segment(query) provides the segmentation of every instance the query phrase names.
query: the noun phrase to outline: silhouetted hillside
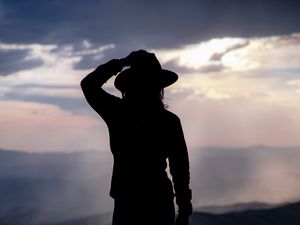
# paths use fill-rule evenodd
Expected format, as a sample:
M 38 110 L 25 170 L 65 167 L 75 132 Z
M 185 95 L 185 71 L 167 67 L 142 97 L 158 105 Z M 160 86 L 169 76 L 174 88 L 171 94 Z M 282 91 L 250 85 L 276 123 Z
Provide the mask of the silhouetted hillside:
M 295 203 L 284 206 L 271 209 L 255 210 L 250 210 L 242 212 L 236 212 L 216 215 L 207 213 L 196 212 L 191 216 L 190 221 L 190 225 L 300 225 L 300 203 Z M 110 225 L 111 216 L 109 213 L 104 215 L 94 215 L 57 223 L 37 224 L 35 225 Z M 19 223 L 6 223 L 11 225 L 19 225 Z M 5 223 L 1 223 L 1 225 L 4 225 Z
M 202 212 L 205 213 L 218 214 L 222 214 L 230 212 L 241 212 L 247 210 L 253 210 L 260 209 L 258 210 L 265 209 L 269 209 L 281 206 L 284 204 L 277 204 L 279 205 L 272 204 L 268 204 L 260 202 L 250 202 L 248 203 L 237 203 L 229 205 L 212 206 L 208 206 L 194 207 L 194 211 Z
M 32 212 L 28 212 L 28 214 L 27 215 L 24 211 L 23 213 L 10 217 L 0 217 L 0 225 L 110 225 L 111 223 L 111 219 L 112 215 L 110 214 L 100 214 L 96 215 L 86 216 L 80 218 L 67 220 L 66 221 L 49 223 L 32 223 L 28 222 L 32 216 Z
M 190 225 L 300 225 L 300 203 L 296 203 L 271 209 L 253 210 L 249 210 L 242 212 L 235 212 L 217 215 L 216 214 L 202 213 L 198 212 L 193 214 L 191 218 Z

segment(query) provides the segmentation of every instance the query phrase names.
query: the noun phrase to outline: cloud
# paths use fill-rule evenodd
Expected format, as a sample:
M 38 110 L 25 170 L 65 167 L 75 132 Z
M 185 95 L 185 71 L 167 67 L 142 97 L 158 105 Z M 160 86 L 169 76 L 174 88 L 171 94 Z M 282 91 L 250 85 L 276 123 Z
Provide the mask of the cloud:
M 12 92 L 7 92 L 4 96 L 4 97 L 7 101 L 16 100 L 26 102 L 28 102 L 45 103 L 57 106 L 61 108 L 63 110 L 73 112 L 74 114 L 79 113 L 86 113 L 87 105 L 83 97 L 82 96 L 78 97 L 79 92 L 78 89 L 76 89 L 69 91 L 65 90 L 60 92 L 57 92 L 54 88 L 47 92 L 47 89 L 44 88 L 39 90 L 32 90 L 32 87 L 30 91 L 31 91 L 32 93 L 26 93 L 26 89 L 20 89 L 16 91 Z M 76 95 L 74 96 L 69 96 L 68 92 L 71 93 L 76 93 Z
M 123 57 L 133 50 L 142 49 L 170 49 L 190 43 L 196 43 L 210 40 L 214 38 L 229 37 L 260 37 L 287 34 L 299 31 L 300 23 L 299 13 L 300 5 L 297 1 L 272 2 L 255 0 L 242 2 L 234 0 L 225 1 L 193 0 L 186 2 L 178 1 L 142 1 L 130 0 L 125 2 L 120 0 L 105 1 L 89 0 L 84 2 L 77 0 L 73 1 L 69 0 L 62 1 L 56 0 L 46 1 L 31 0 L 30 2 L 2 1 L 0 11 L 2 15 L 0 22 L 0 42 L 16 44 L 31 44 L 36 43 L 44 45 L 56 45 L 59 50 L 69 45 L 86 48 L 109 45 L 113 43 L 115 47 L 114 51 L 108 51 L 101 57 L 95 57 L 91 54 L 81 55 L 81 59 L 75 67 L 79 69 L 86 69 L 100 63 L 100 58 L 105 61 L 111 58 L 118 58 Z M 203 71 L 207 72 L 216 69 L 223 69 L 217 62 L 218 65 L 212 65 Z
M 2 75 L 10 75 L 2 78 L 0 86 L 1 93 L 0 100 L 10 101 L 14 100 L 17 101 L 34 102 L 39 103 L 52 104 L 73 113 L 94 115 L 89 112 L 87 104 L 80 89 L 80 81 L 85 74 L 100 63 L 95 61 L 103 62 L 102 57 L 109 51 L 115 47 L 113 44 L 101 46 L 94 46 L 86 40 L 76 45 L 66 45 L 61 49 L 54 45 L 28 44 L 9 44 L 1 43 L 0 48 L 5 54 L 6 57 L 12 54 L 9 60 L 2 62 L 3 66 Z M 24 61 L 24 68 L 20 68 L 11 65 L 10 71 L 5 74 L 4 66 L 8 67 L 13 61 L 17 65 L 21 65 Z M 94 65 L 84 64 L 84 57 L 90 57 L 94 59 Z M 35 62 L 38 59 L 41 64 L 31 67 L 31 59 Z M 88 71 L 80 67 L 89 68 Z M 14 54 L 15 51 L 23 54 Z
M 28 151 L 70 151 L 88 149 L 97 149 L 108 150 L 108 138 L 106 132 L 100 132 L 105 129 L 104 123 L 101 123 L 98 118 L 80 115 L 75 115 L 71 113 L 60 109 L 56 106 L 51 104 L 17 101 L 0 101 L 1 109 L 0 116 L 1 120 L 0 141 L 2 148 L 11 149 L 20 149 Z
M 71 51 L 70 56 L 72 56 L 76 55 L 81 56 L 81 60 L 76 64 L 74 66 L 75 69 L 86 69 L 95 68 L 95 64 L 97 67 L 102 62 L 104 61 L 104 57 L 107 57 L 105 53 L 115 48 L 115 44 L 109 44 L 95 48 L 88 41 L 84 40 L 82 44 L 85 49 L 77 51 L 72 52 Z
M 1 60 L 0 65 L 0 75 L 3 76 L 22 70 L 28 70 L 37 67 L 41 66 L 43 64 L 41 60 L 37 59 L 26 59 L 26 57 L 29 53 L 29 50 L 19 50 L 3 51 L 2 52 L 0 48 L 0 56 Z
M 233 44 L 233 45 L 226 47 L 228 48 L 223 49 L 219 52 L 214 53 L 211 57 L 210 60 L 213 61 L 221 61 L 222 57 L 229 52 L 237 49 L 242 48 L 248 45 L 249 45 L 249 41 L 245 40 L 244 42 L 236 43 Z
M 45 45 L 33 44 L 27 45 L 19 44 L 21 45 L 15 44 L 6 44 L 0 42 L 0 55 L 2 59 L 0 65 L 0 75 L 4 76 L 24 70 L 28 70 L 43 66 L 46 61 L 49 60 L 50 52 L 57 46 L 51 45 Z
M 286 83 L 289 85 L 296 88 L 296 93 L 300 94 L 300 79 L 296 80 L 290 80 Z
M 89 69 L 94 67 L 100 64 L 103 60 L 105 54 L 104 53 L 115 48 L 115 44 L 109 44 L 101 46 L 94 46 L 87 41 L 88 40 L 83 40 L 80 44 L 72 45 L 68 44 L 60 47 L 59 49 L 57 45 L 26 44 L 14 44 L 0 43 L 0 55 L 3 60 L 1 61 L 0 66 L 0 75 L 6 75 L 13 74 L 21 70 L 26 70 L 33 69 L 37 67 L 42 67 L 56 66 L 53 64 L 69 63 L 76 69 Z M 59 60 L 63 58 L 63 62 Z
M 298 92 L 300 46 L 299 33 L 290 35 L 242 39 L 222 38 L 189 46 L 188 45 L 168 50 L 155 50 L 162 62 L 175 70 L 183 65 L 192 69 L 179 71 L 180 75 L 179 81 L 169 88 L 170 97 L 174 98 L 170 105 L 172 109 L 181 117 L 185 126 L 186 136 L 190 147 L 195 148 L 208 145 L 218 145 L 222 146 L 233 145 L 254 145 L 260 143 L 268 145 L 295 145 L 300 144 L 297 137 L 300 132 L 298 124 L 300 123 L 300 104 Z M 211 64 L 212 55 L 221 54 L 217 58 L 222 66 L 222 70 L 213 70 L 205 73 L 203 69 Z M 210 46 L 206 52 L 206 45 Z
M 196 73 L 200 74 L 211 73 L 213 74 L 225 72 L 239 72 L 242 74 L 247 71 L 251 71 L 253 76 L 257 75 L 256 71 L 260 71 L 260 73 L 265 73 L 264 76 L 260 75 L 261 78 L 266 76 L 270 77 L 271 75 L 281 79 L 285 77 L 289 79 L 294 76 L 298 76 L 300 56 L 299 54 L 300 48 L 300 37 L 299 33 L 295 33 L 289 35 L 265 37 L 259 38 L 255 37 L 251 38 L 233 38 L 229 37 L 219 38 L 215 38 L 204 42 L 200 42 L 196 44 L 186 45 L 171 49 L 154 49 L 151 51 L 156 52 L 163 65 L 171 69 L 177 70 L 183 74 L 187 74 Z
M 0 2 L 0 19 L 3 19 L 5 15 L 5 13 L 4 10 L 5 12 L 3 4 Z
M 197 69 L 188 67 L 181 64 L 179 64 L 178 59 L 173 59 L 163 64 L 163 67 L 167 69 L 173 70 L 180 74 L 184 75 L 190 73 L 200 72 L 203 73 L 218 72 L 223 71 L 221 70 L 225 69 L 221 62 L 217 62 L 211 63 L 207 65 L 204 65 Z M 155 50 L 154 51 L 155 53 Z
M 101 45 L 109 43 L 115 43 L 122 49 L 122 53 L 128 52 L 128 49 L 144 47 L 153 48 L 172 47 L 187 43 L 191 43 L 201 40 L 207 40 L 214 37 L 233 36 L 249 37 L 254 36 L 266 36 L 291 33 L 299 30 L 299 13 L 300 3 L 296 1 L 275 1 L 261 1 L 257 0 L 245 1 L 230 0 L 225 2 L 220 0 L 215 1 L 203 0 L 199 1 L 193 0 L 186 2 L 178 1 L 142 1 L 130 0 L 125 2 L 120 0 L 105 1 L 89 0 L 84 2 L 77 0 L 73 1 L 69 0 L 61 1 L 57 0 L 45 1 L 33 0 L 29 2 L 2 1 L 4 18 L 0 23 L 1 30 L 6 32 L 1 33 L 2 42 L 19 43 L 31 43 L 52 44 L 75 43 L 86 39 L 93 43 Z
M 222 60 L 225 66 L 230 67 L 234 70 L 238 71 L 253 70 L 258 69 L 263 72 L 266 71 L 266 76 L 274 75 L 282 78 L 286 76 L 282 76 L 282 71 L 284 71 L 291 74 L 295 72 L 294 70 L 299 70 L 299 62 L 300 38 L 299 33 L 296 33 L 288 35 L 257 38 L 252 38 L 248 40 L 250 41 L 249 45 L 243 48 L 232 51 L 223 56 Z
M 222 57 L 230 52 L 246 47 L 249 43 L 248 39 L 238 38 L 232 38 L 227 37 L 223 38 L 217 38 L 207 41 L 196 44 L 186 45 L 176 49 L 162 49 L 152 50 L 159 55 L 161 60 L 164 65 L 168 67 L 172 67 L 180 72 L 187 73 L 198 72 L 202 73 L 217 72 L 221 72 L 224 68 L 225 70 L 227 65 L 225 65 L 222 60 Z

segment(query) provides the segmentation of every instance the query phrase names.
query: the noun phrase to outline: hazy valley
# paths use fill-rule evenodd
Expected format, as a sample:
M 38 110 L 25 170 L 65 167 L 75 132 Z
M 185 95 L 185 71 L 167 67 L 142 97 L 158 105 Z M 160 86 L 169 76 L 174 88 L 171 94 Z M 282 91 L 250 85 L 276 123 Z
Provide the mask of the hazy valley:
M 256 147 L 236 149 L 228 148 L 208 148 L 190 152 L 191 170 L 191 184 L 193 191 L 193 202 L 196 210 L 191 219 L 191 224 L 205 224 L 210 225 L 229 224 L 273 224 L 283 224 L 280 218 L 286 218 L 292 224 L 300 224 L 300 205 L 291 203 L 300 201 L 300 164 L 300 151 L 298 147 L 284 148 L 276 148 L 257 146 Z M 112 157 L 109 152 L 94 151 L 71 153 L 29 153 L 14 151 L 0 150 L 0 224 L 19 225 L 28 225 L 39 224 L 57 225 L 80 224 L 84 225 L 109 224 L 113 205 L 112 199 L 108 196 L 112 163 Z

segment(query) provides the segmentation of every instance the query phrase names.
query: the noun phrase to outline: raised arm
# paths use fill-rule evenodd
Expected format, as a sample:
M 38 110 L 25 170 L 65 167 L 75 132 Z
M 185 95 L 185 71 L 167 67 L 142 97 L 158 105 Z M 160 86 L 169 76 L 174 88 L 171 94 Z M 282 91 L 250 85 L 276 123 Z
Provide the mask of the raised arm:
M 179 119 L 177 119 L 172 127 L 173 129 L 173 143 L 171 152 L 169 158 L 170 173 L 171 173 L 174 186 L 176 201 L 177 206 L 178 204 L 178 216 L 176 220 L 176 224 L 188 224 L 188 219 L 192 212 L 192 206 L 191 202 L 192 194 L 190 187 L 189 188 L 190 181 L 189 160 L 187 148 L 183 133 L 181 124 Z
M 119 98 L 106 92 L 102 87 L 104 83 L 114 75 L 121 71 L 123 67 L 121 60 L 117 59 L 112 59 L 106 63 L 101 65 L 95 70 L 87 75 L 81 82 L 81 87 L 85 97 L 90 106 L 107 122 L 117 105 L 120 100 Z

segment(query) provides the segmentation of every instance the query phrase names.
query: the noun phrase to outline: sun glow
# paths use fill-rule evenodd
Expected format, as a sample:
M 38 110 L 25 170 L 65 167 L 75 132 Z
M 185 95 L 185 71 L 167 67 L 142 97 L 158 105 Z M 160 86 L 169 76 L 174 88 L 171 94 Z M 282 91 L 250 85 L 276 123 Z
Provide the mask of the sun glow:
M 248 39 L 238 38 L 232 38 L 226 37 L 224 38 L 218 38 L 212 39 L 208 41 L 190 45 L 183 46 L 181 49 L 177 49 L 172 51 L 168 50 L 159 51 L 159 53 L 157 53 L 161 56 L 163 64 L 170 61 L 176 61 L 178 66 L 185 67 L 191 69 L 198 70 L 204 68 L 225 64 L 231 67 L 238 67 L 238 64 L 240 64 L 239 55 L 231 55 L 230 57 L 226 57 L 223 63 L 223 59 L 229 52 L 233 52 L 248 45 L 249 43 Z
M 203 66 L 211 64 L 216 64 L 220 63 L 220 60 L 226 52 L 234 48 L 245 45 L 246 41 L 240 38 L 224 38 L 220 39 L 213 39 L 207 42 L 205 42 L 195 45 L 187 45 L 185 51 L 184 49 L 181 56 L 179 59 L 179 65 L 189 67 L 194 69 L 198 69 Z

